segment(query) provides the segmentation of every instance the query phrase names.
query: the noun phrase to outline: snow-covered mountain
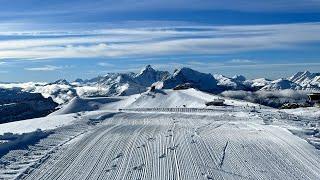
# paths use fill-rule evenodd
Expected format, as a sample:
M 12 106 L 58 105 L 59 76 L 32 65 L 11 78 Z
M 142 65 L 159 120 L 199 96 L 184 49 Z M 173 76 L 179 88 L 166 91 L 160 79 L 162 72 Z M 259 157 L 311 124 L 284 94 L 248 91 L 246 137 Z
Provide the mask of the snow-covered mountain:
M 293 82 L 289 80 L 285 79 L 278 79 L 273 81 L 269 84 L 261 88 L 260 90 L 269 90 L 267 91 L 274 90 L 282 90 L 286 89 L 301 90 L 301 86 L 300 85 Z
M 61 79 L 51 83 L 32 83 L 34 82 L 24 83 L 0 84 L 0 87 L 5 88 L 11 88 L 15 87 L 20 88 L 24 91 L 28 92 L 37 93 L 41 93 L 45 97 L 52 97 L 54 101 L 60 104 L 64 104 L 69 101 L 75 97 L 79 96 L 83 97 L 98 96 L 120 96 L 136 94 L 141 93 L 147 91 L 148 87 L 155 82 L 159 81 L 168 76 L 169 76 L 169 72 L 165 71 L 159 71 L 155 70 L 149 65 L 148 65 L 142 69 L 140 73 L 109 73 L 104 76 L 100 76 L 87 80 L 78 79 L 73 82 L 69 82 L 65 79 Z
M 305 72 L 299 72 L 288 78 L 288 80 L 289 80 L 295 83 L 300 85 L 304 90 L 319 90 L 320 88 L 320 73 L 312 73 L 308 71 L 303 71 Z
M 282 78 L 271 82 L 265 81 L 260 81 L 262 82 L 261 84 L 265 83 L 267 84 L 260 89 L 261 90 L 266 90 L 270 91 L 275 90 L 283 90 L 287 89 L 298 90 L 319 91 L 320 91 L 320 73 L 312 73 L 308 71 L 303 71 L 305 72 L 299 72 L 295 74 L 288 78 Z
M 157 71 L 153 69 L 150 65 L 147 65 L 144 69 L 140 70 L 142 71 L 134 77 L 134 81 L 141 85 L 148 87 L 152 85 L 155 82 L 162 80 L 162 79 L 167 77 L 171 74 L 169 72 L 165 71 Z
M 269 84 L 273 81 L 265 78 L 258 78 L 256 79 L 251 80 L 247 80 L 243 83 L 248 86 L 249 86 L 254 90 L 258 90 L 264 87 L 265 86 L 269 85 Z
M 142 69 L 140 73 L 137 74 L 133 73 L 110 73 L 104 76 L 102 76 L 85 81 L 82 83 L 82 87 L 76 89 L 79 95 L 86 96 L 94 96 L 98 95 L 105 96 L 115 96 L 130 95 L 145 92 L 150 85 L 156 82 L 161 80 L 165 77 L 169 76 L 169 72 L 165 71 L 159 71 L 155 70 L 149 65 Z M 87 92 L 82 88 L 87 86 L 96 87 L 97 92 Z M 80 93 L 81 90 L 84 93 Z
M 169 76 L 162 81 L 162 88 L 165 89 L 171 89 L 179 85 L 187 83 L 190 83 L 193 87 L 203 91 L 212 92 L 220 91 L 221 90 L 219 86 L 218 87 L 218 82 L 216 78 L 210 74 L 207 74 L 199 72 L 189 68 L 182 68 L 177 70 L 170 76 Z
M 60 79 L 56 81 L 51 83 L 48 83 L 48 85 L 55 85 L 53 84 L 60 85 L 71 85 L 67 80 L 63 79 Z
M 213 75 L 199 72 L 189 68 L 182 68 L 177 70 L 171 75 L 166 71 L 160 71 L 153 69 L 149 64 L 138 73 L 109 73 L 103 76 L 99 76 L 88 80 L 77 79 L 73 82 L 69 82 L 65 79 L 61 79 L 51 83 L 35 83 L 31 82 L 27 83 L 4 83 L 0 84 L 0 88 L 12 88 L 17 87 L 27 92 L 40 93 L 45 97 L 51 97 L 56 103 L 63 104 L 78 96 L 82 97 L 103 96 L 122 96 L 143 93 L 153 84 L 159 89 L 172 89 L 179 85 L 183 87 L 184 84 L 188 83 L 188 86 L 204 91 L 217 93 L 229 90 L 257 91 L 261 90 L 266 91 L 283 90 L 287 89 L 298 90 L 305 90 L 320 91 L 320 73 L 311 73 L 307 71 L 303 72 L 299 72 L 288 78 L 284 78 L 272 81 L 264 78 L 249 80 L 240 74 L 233 77 L 229 77 L 217 74 Z
M 182 68 L 175 71 L 173 75 L 169 76 L 160 82 L 155 83 L 157 88 L 170 89 L 180 85 L 188 83 L 193 87 L 203 91 L 212 92 L 216 93 L 228 90 L 239 90 L 252 91 L 257 90 L 268 84 L 268 79 L 247 80 L 244 76 L 240 75 L 233 76 L 231 78 L 223 75 L 217 74 L 212 75 L 199 72 L 189 68 Z
M 245 83 L 246 79 L 244 76 L 240 75 L 236 75 L 231 78 L 222 75 L 216 74 L 214 75 L 215 79 L 217 79 L 219 87 L 223 90 L 251 90 L 251 88 L 250 84 L 247 84 Z

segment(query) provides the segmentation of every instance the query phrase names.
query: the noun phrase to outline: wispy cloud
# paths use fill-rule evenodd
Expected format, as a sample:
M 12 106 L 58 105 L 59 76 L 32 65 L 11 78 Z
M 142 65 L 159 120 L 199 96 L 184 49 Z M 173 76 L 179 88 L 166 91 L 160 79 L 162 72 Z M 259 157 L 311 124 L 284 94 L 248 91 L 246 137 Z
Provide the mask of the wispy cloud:
M 108 57 L 142 57 L 160 55 L 179 55 L 183 54 L 196 55 L 209 55 L 230 54 L 240 52 L 248 52 L 262 50 L 272 50 L 295 49 L 304 48 L 301 45 L 308 43 L 320 43 L 320 23 L 307 23 L 305 24 L 256 25 L 248 26 L 200 26 L 178 27 L 152 28 L 139 28 L 117 29 L 84 31 L 82 35 L 74 36 L 69 36 L 67 32 L 65 37 L 60 37 L 53 36 L 49 38 L 40 36 L 29 38 L 18 37 L 14 39 L 0 41 L 0 58 L 31 59 L 71 58 Z M 239 62 L 244 60 L 233 60 Z
M 59 70 L 64 68 L 60 66 L 44 65 L 46 66 L 39 67 L 25 68 L 25 70 L 30 71 L 54 71 Z
M 256 63 L 252 60 L 246 59 L 233 59 L 229 61 L 230 63 L 241 64 L 247 64 Z
M 104 67 L 114 67 L 114 65 L 110 63 L 104 62 L 99 62 L 98 65 Z

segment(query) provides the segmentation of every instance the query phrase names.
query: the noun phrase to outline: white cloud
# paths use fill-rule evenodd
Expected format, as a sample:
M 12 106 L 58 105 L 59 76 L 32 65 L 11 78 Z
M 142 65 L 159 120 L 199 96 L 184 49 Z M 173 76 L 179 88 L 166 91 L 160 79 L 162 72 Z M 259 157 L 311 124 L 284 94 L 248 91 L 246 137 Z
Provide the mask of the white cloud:
M 59 66 L 45 65 L 47 66 L 39 67 L 25 68 L 25 70 L 30 71 L 54 71 L 62 69 L 64 69 L 60 66 Z
M 114 65 L 110 63 L 104 62 L 99 62 L 98 65 L 104 67 L 114 67 Z
M 241 64 L 245 64 L 254 63 L 254 61 L 247 59 L 231 59 L 233 60 L 229 61 L 230 63 Z
M 41 36 L 36 36 L 32 38 L 21 39 L 21 38 L 0 41 L 0 58 L 33 59 L 68 58 L 110 57 L 155 56 L 153 55 L 193 54 L 212 55 L 227 54 L 239 52 L 247 52 L 259 50 L 275 50 L 301 48 L 305 47 L 300 44 L 320 42 L 320 23 L 307 23 L 303 24 L 258 25 L 244 26 L 195 26 L 177 27 L 155 28 L 138 28 L 116 29 L 86 31 L 82 32 L 82 36 L 70 37 L 56 37 L 44 38 Z M 239 62 L 244 60 L 234 60 Z

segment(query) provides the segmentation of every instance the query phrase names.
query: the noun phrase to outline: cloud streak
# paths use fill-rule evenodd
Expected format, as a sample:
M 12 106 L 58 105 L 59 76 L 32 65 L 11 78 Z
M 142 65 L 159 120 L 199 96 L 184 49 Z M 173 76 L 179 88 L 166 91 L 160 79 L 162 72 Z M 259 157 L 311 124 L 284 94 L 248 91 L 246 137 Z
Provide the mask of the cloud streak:
M 64 68 L 60 66 L 45 65 L 47 66 L 39 67 L 25 68 L 25 70 L 30 71 L 54 71 L 59 70 Z
M 233 59 L 229 61 L 230 63 L 241 64 L 249 64 L 256 63 L 254 61 L 247 59 Z
M 173 27 L 143 28 L 109 29 L 100 29 L 88 31 L 77 32 L 77 36 L 70 36 L 70 33 L 66 31 L 65 36 L 55 36 L 57 32 L 47 32 L 46 37 L 38 36 L 36 32 L 32 31 L 33 37 L 24 38 L 27 32 L 24 32 L 24 36 L 20 37 L 17 32 L 8 40 L 4 40 L 0 41 L 0 59 L 41 59 L 64 58 L 80 58 L 103 57 L 111 57 L 115 58 L 126 57 L 136 57 L 178 55 L 184 54 L 193 55 L 210 55 L 229 54 L 241 52 L 249 52 L 263 50 L 281 50 L 298 49 L 304 46 L 300 45 L 311 43 L 320 43 L 320 23 L 306 23 L 302 24 L 259 25 L 243 26 L 195 26 Z M 62 35 L 64 32 L 58 32 Z

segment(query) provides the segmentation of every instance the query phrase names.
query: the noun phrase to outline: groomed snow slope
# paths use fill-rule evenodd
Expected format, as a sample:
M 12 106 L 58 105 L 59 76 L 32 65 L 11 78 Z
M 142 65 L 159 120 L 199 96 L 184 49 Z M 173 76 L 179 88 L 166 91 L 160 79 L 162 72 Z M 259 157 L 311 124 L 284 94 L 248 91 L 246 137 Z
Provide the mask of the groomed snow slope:
M 256 108 L 254 112 L 252 107 L 257 105 L 236 100 L 226 99 L 227 106 L 218 108 L 210 107 L 210 111 L 194 113 L 198 109 L 209 109 L 203 103 L 219 97 L 191 89 L 178 91 L 170 90 L 151 92 L 125 97 L 116 101 L 109 101 L 104 98 L 92 98 L 73 101 L 62 110 L 60 115 L 51 115 L 50 118 L 58 118 L 76 115 L 76 120 L 67 126 L 58 128 L 48 137 L 21 155 L 14 153 L 1 161 L 7 160 L 0 169 L 0 176 L 9 179 L 15 178 L 22 179 L 117 179 L 121 180 L 128 179 L 161 179 L 166 180 L 175 179 L 182 180 L 205 179 L 320 179 L 320 152 L 306 141 L 294 135 L 285 128 L 279 127 L 282 123 L 290 123 L 288 118 L 285 122 L 276 111 L 266 107 Z M 89 104 L 95 106 L 97 110 L 87 109 L 89 112 L 69 114 L 78 110 L 85 111 Z M 131 112 L 125 110 L 151 108 L 153 112 L 137 111 Z M 26 165 L 24 161 L 18 160 L 25 156 L 30 157 L 32 163 Z M 177 111 L 163 113 L 159 108 L 176 109 Z M 181 109 L 188 109 L 191 111 L 185 112 Z M 118 108 L 127 109 L 119 112 Z
M 69 144 L 66 148 L 54 154 L 30 173 L 26 173 L 19 178 L 28 179 L 137 179 L 161 179 L 165 180 L 172 179 L 294 179 L 320 179 L 320 170 L 319 166 L 320 160 L 319 152 L 305 141 L 293 135 L 287 130 L 277 127 L 260 124 L 251 118 L 236 118 L 226 114 L 219 116 L 209 116 L 178 114 L 121 113 L 106 121 L 74 143 Z

